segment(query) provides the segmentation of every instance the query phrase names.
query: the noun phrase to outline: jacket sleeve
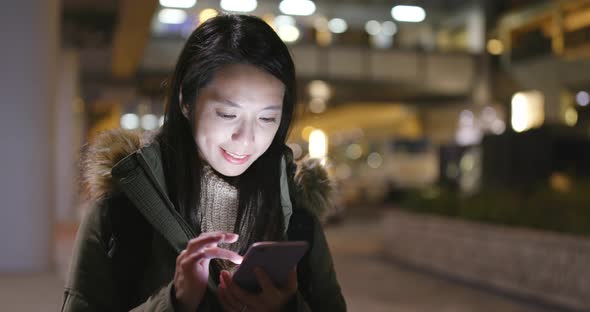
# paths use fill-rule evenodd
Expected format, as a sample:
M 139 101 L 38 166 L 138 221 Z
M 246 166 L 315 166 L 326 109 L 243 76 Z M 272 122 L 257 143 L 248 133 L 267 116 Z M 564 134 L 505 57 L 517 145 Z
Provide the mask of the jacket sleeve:
M 294 299 L 295 303 L 287 310 L 304 312 L 305 311 L 331 311 L 335 312 L 346 311 L 346 304 L 339 285 L 328 245 L 321 225 L 318 219 L 314 215 L 314 232 L 313 245 L 311 246 L 309 259 L 311 272 L 310 275 L 311 291 L 305 296 L 299 291 Z
M 111 235 L 112 231 L 109 220 L 106 216 L 110 207 L 107 200 L 101 200 L 93 204 L 83 219 L 76 237 L 68 279 L 65 288 L 64 302 L 61 311 L 66 312 L 89 311 L 120 311 L 123 303 L 122 299 L 126 290 L 118 291 L 113 276 L 112 260 L 108 253 L 112 247 Z M 132 310 L 137 311 L 174 311 L 172 296 L 172 287 L 170 283 L 168 286 L 162 288 L 151 296 L 143 304 Z

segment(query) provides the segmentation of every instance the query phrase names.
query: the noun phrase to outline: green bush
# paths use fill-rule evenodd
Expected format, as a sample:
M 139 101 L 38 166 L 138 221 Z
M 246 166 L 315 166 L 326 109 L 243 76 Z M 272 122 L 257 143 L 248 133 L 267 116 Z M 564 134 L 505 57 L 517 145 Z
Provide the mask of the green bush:
M 580 235 L 590 236 L 590 182 L 578 182 L 566 192 L 557 192 L 544 185 L 538 187 L 527 193 L 504 189 L 486 190 L 470 196 L 462 196 L 457 191 L 446 189 L 437 189 L 415 190 L 408 193 L 399 207 L 412 212 L 434 214 L 460 218 L 478 222 L 502 225 L 524 227 Z

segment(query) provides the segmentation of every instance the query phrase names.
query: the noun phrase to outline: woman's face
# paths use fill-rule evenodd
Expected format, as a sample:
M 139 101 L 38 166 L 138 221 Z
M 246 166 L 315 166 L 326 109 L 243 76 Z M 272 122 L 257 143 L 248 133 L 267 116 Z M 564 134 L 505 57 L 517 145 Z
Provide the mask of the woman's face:
M 198 147 L 200 157 L 214 169 L 225 176 L 237 176 L 241 174 L 269 148 L 279 127 L 281 117 L 285 87 L 282 82 L 270 74 L 252 65 L 238 64 L 232 64 L 220 68 L 215 74 L 212 81 L 200 91 L 196 101 L 195 117 L 196 127 L 195 139 Z

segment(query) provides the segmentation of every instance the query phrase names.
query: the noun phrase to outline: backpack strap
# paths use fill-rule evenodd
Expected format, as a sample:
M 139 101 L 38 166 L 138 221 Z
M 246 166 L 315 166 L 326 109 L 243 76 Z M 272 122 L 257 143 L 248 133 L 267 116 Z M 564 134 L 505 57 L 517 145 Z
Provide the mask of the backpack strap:
M 150 224 L 167 240 L 178 254 L 184 249 L 191 238 L 195 237 L 194 233 L 178 213 L 174 209 L 172 204 L 156 181 L 145 159 L 140 151 L 139 151 L 121 160 L 112 170 L 112 174 L 125 194 Z

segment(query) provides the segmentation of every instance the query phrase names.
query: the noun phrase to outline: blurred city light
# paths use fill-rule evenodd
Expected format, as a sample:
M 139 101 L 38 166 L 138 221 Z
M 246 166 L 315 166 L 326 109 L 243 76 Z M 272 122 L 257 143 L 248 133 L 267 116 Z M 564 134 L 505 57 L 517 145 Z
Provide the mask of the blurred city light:
M 391 12 L 391 16 L 396 20 L 402 22 L 421 22 L 426 18 L 426 14 L 423 8 L 416 6 L 399 5 L 392 8 Z
M 290 15 L 295 15 L 308 16 L 314 13 L 316 9 L 316 5 L 312 1 L 308 0 L 284 0 L 279 4 L 279 8 L 282 13 Z
M 455 135 L 455 139 L 458 144 L 464 146 L 476 144 L 480 142 L 483 134 L 482 131 L 481 126 L 476 120 L 474 115 L 472 111 L 468 110 L 462 110 L 459 116 L 458 128 Z
M 397 26 L 394 22 L 390 21 L 386 21 L 381 24 L 381 31 L 383 35 L 388 36 L 392 36 L 397 33 Z
M 578 120 L 578 114 L 576 110 L 572 107 L 570 107 L 566 109 L 565 114 L 565 121 L 567 125 L 571 126 L 575 126 Z
M 501 41 L 497 39 L 490 39 L 487 44 L 487 50 L 490 54 L 495 55 L 499 55 L 503 53 L 504 49 L 503 45 Z
M 298 38 L 299 40 L 300 33 L 299 29 L 295 26 L 287 25 L 285 25 L 278 28 L 277 32 L 279 36 L 283 41 L 288 42 L 293 42 L 297 41 Z
M 385 49 L 391 47 L 393 43 L 393 38 L 391 37 L 397 33 L 397 26 L 394 22 L 390 21 L 386 21 L 382 23 L 375 20 L 371 20 L 365 23 L 365 30 L 370 36 L 371 34 L 370 40 L 371 44 L 376 47 L 381 49 Z
M 506 126 L 504 121 L 499 119 L 497 119 L 492 123 L 491 128 L 491 130 L 494 134 L 499 135 L 503 133 L 504 133 L 505 129 Z
M 120 122 L 122 128 L 127 129 L 136 129 L 139 127 L 140 123 L 139 117 L 135 114 L 129 113 L 130 114 L 125 114 L 121 117 Z
M 583 106 L 587 106 L 590 102 L 590 95 L 588 92 L 584 91 L 581 91 L 576 94 L 576 101 L 578 105 Z
M 294 26 L 295 26 L 296 23 L 295 18 L 291 17 L 293 16 L 283 15 L 279 15 L 275 17 L 273 23 L 276 28 L 287 25 Z
M 559 192 L 565 193 L 570 191 L 572 187 L 572 183 L 571 179 L 568 175 L 558 172 L 554 172 L 549 178 L 549 184 L 552 189 Z
M 330 87 L 325 81 L 321 80 L 314 80 L 309 83 L 308 90 L 311 97 L 315 98 L 326 99 L 330 98 L 331 94 L 331 90 Z
M 286 42 L 295 42 L 299 38 L 300 34 L 299 30 L 296 26 L 296 21 L 292 16 L 282 15 L 278 15 L 274 20 L 274 27 L 277 33 L 282 40 Z
M 165 7 L 174 8 L 191 8 L 196 4 L 197 0 L 160 0 L 159 2 L 161 6 Z
M 362 147 L 358 144 L 350 144 L 346 149 L 345 153 L 347 157 L 353 160 L 359 159 L 362 155 L 363 151 L 362 152 Z
M 373 20 L 369 20 L 371 21 L 366 22 L 365 27 L 365 31 L 369 34 L 374 36 L 375 35 L 379 34 L 381 31 L 381 24 L 377 21 Z
M 203 23 L 209 19 L 214 17 L 218 15 L 218 13 L 215 9 L 209 8 L 205 8 L 207 9 L 203 9 L 199 14 L 199 23 Z
M 187 18 L 187 15 L 185 11 L 177 9 L 162 9 L 158 14 L 158 19 L 160 23 L 165 24 L 181 24 L 185 22 Z
M 461 171 L 466 172 L 473 170 L 473 169 L 475 165 L 475 158 L 473 154 L 471 153 L 466 153 L 461 159 L 459 165 Z
M 493 123 L 497 118 L 497 114 L 494 108 L 489 106 L 486 106 L 482 111 L 481 116 L 482 120 L 486 123 Z
M 470 127 L 474 125 L 474 113 L 469 110 L 464 110 L 460 113 L 459 122 L 460 126 Z
M 221 0 L 220 5 L 223 10 L 237 12 L 250 12 L 254 11 L 257 7 L 257 0 Z
M 326 135 L 323 131 L 319 129 L 314 129 L 311 133 L 309 137 L 309 155 L 311 158 L 324 159 L 327 155 L 327 148 L 328 144 Z
M 141 117 L 141 127 L 146 130 L 153 130 L 159 127 L 158 126 L 159 121 L 157 116 L 152 114 L 146 114 Z
M 329 21 L 328 25 L 330 32 L 338 34 L 343 33 L 348 29 L 348 25 L 346 21 L 344 19 L 338 18 L 334 18 Z
M 393 37 L 391 36 L 384 35 L 382 31 L 376 35 L 372 36 L 371 35 L 370 42 L 377 48 L 382 49 L 386 49 L 391 47 L 393 43 Z
M 455 137 L 457 144 L 464 146 L 472 145 L 477 144 L 481 141 L 482 137 L 482 132 L 480 128 L 476 126 L 472 125 L 473 126 L 460 126 L 457 131 Z
M 372 152 L 374 153 L 369 154 L 367 158 L 367 162 L 368 166 L 374 169 L 381 167 L 383 160 L 382 156 L 378 153 L 376 152 Z
M 519 92 L 514 95 L 511 102 L 512 112 L 511 124 L 513 129 L 517 132 L 521 132 L 542 125 L 544 121 L 544 99 L 543 94 L 538 91 L 530 91 L 526 92 Z

